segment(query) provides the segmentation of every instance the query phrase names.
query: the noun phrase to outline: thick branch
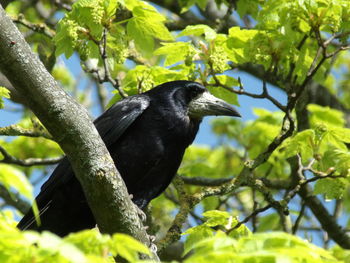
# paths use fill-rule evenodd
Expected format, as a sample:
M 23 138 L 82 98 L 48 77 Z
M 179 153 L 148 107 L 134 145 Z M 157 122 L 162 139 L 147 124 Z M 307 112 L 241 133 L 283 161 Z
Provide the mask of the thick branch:
M 350 249 L 350 237 L 340 225 L 336 221 L 323 205 L 317 197 L 312 195 L 312 191 L 308 185 L 304 185 L 299 193 L 299 195 L 304 199 L 305 203 L 311 210 L 321 224 L 323 229 L 328 233 L 329 237 L 333 239 L 337 244 L 346 249 Z
M 132 235 L 143 243 L 149 245 L 150 241 L 138 216 L 135 205 L 131 201 L 124 183 L 116 169 L 108 151 L 85 110 L 61 89 L 39 60 L 36 55 L 32 53 L 29 46 L 11 20 L 6 15 L 4 11 L 0 6 L 0 69 L 21 94 L 27 98 L 28 105 L 60 145 L 69 158 L 75 173 L 82 186 L 90 207 L 94 215 L 100 230 L 105 233 L 121 232 Z

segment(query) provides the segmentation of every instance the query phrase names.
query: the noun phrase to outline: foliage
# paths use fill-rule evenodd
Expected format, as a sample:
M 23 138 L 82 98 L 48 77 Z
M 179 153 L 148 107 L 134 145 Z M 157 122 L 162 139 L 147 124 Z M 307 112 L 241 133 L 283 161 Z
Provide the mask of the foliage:
M 188 234 L 185 244 L 186 248 L 184 254 L 194 250 L 184 262 L 210 262 L 215 259 L 224 262 L 266 262 L 283 260 L 287 262 L 338 262 L 337 257 L 341 258 L 342 250 L 328 251 L 324 250 L 294 236 L 279 232 L 260 234 L 253 234 L 245 227 L 234 230 L 235 235 L 227 234 L 221 230 L 212 228 L 220 226 L 227 230 L 236 223 L 227 212 L 215 211 L 208 211 L 203 215 L 209 219 L 202 225 L 187 230 L 184 234 Z M 1 262 L 44 262 L 48 261 L 61 262 L 113 262 L 112 257 L 121 256 L 129 262 L 139 262 L 138 253 L 150 254 L 145 246 L 128 236 L 123 234 L 105 235 L 100 234 L 97 229 L 87 230 L 72 234 L 62 239 L 49 232 L 38 233 L 31 231 L 21 232 L 15 228 L 16 221 L 14 221 L 12 211 L 3 211 L 0 215 L 0 248 L 0 254 Z
M 349 262 L 349 237 L 343 228 L 349 228 L 350 151 L 349 107 L 350 103 L 350 65 L 349 61 L 350 37 L 350 0 L 269 0 L 209 1 L 205 0 L 175 1 L 105 0 L 51 1 L 39 0 L 34 6 L 19 0 L 10 2 L 6 9 L 42 61 L 63 88 L 89 109 L 108 107 L 123 97 L 147 91 L 164 82 L 183 79 L 201 82 L 214 95 L 230 103 L 241 107 L 242 119 L 218 118 L 211 122 L 212 131 L 218 141 L 205 145 L 193 145 L 186 151 L 179 173 L 178 182 L 170 186 L 162 196 L 152 202 L 151 212 L 154 218 L 149 217 L 150 233 L 155 234 L 165 250 L 170 244 L 166 242 L 174 235 L 184 243 L 183 262 Z M 90 262 L 112 262 L 112 257 L 119 256 L 130 262 L 138 261 L 138 252 L 148 253 L 146 248 L 131 238 L 120 234 L 105 236 L 94 230 L 80 232 L 61 239 L 49 233 L 18 232 L 9 211 L 0 213 L 0 262 L 7 262 Z M 13 127 L 0 127 L 0 135 L 32 135 L 15 137 L 0 137 L 0 184 L 12 198 L 33 199 L 31 181 L 36 189 L 46 170 L 44 166 L 27 166 L 14 164 L 12 160 L 46 162 L 47 158 L 60 156 L 62 152 L 33 114 L 21 109 L 21 120 Z M 10 99 L 8 88 L 0 87 L 0 114 L 6 114 L 3 99 Z M 77 59 L 73 54 L 78 55 L 81 69 L 65 66 L 62 57 Z M 1 207 L 13 205 L 0 190 Z M 257 77 L 253 87 L 246 87 L 250 80 L 243 72 Z M 269 110 L 254 103 L 262 99 L 269 105 Z M 284 94 L 285 99 L 273 92 L 272 85 Z M 251 108 L 255 117 L 249 121 L 247 108 Z M 338 245 L 329 248 L 330 239 Z M 338 228 L 327 229 L 334 222 Z M 246 96 L 255 100 L 249 105 Z
M 208 219 L 204 224 L 189 229 L 183 234 L 188 234 L 185 243 L 185 254 L 193 251 L 185 262 L 210 262 L 219 260 L 222 262 L 314 262 L 339 262 L 332 252 L 327 251 L 313 245 L 306 241 L 291 235 L 282 232 L 264 233 L 252 234 L 247 228 L 242 225 L 237 229 L 232 230 L 238 221 L 234 219 L 226 212 L 214 210 L 202 214 Z M 218 227 L 222 227 L 221 231 Z
M 113 262 L 113 258 L 118 256 L 123 258 L 129 262 L 134 262 L 138 261 L 138 253 L 150 254 L 149 250 L 142 244 L 127 235 L 121 234 L 115 234 L 112 236 L 100 234 L 97 229 L 88 230 L 72 234 L 63 239 L 49 232 L 38 233 L 31 231 L 20 232 L 15 226 L 16 222 L 11 216 L 11 211 L 0 213 L 0 234 L 1 238 L 0 245 L 0 256 L 1 262 L 73 262 L 100 262 Z
M 4 103 L 3 98 L 10 98 L 10 94 L 9 90 L 4 87 L 1 87 L 0 85 L 0 109 L 4 108 Z

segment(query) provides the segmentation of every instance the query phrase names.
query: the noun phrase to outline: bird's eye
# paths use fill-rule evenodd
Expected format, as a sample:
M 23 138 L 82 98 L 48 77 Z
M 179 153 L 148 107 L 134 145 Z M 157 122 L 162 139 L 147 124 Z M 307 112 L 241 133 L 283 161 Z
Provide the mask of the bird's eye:
M 192 97 L 194 97 L 198 95 L 199 94 L 199 90 L 195 88 L 196 89 L 191 89 L 190 93 Z
M 198 87 L 192 87 L 189 92 L 191 97 L 193 98 L 204 92 L 204 90 Z

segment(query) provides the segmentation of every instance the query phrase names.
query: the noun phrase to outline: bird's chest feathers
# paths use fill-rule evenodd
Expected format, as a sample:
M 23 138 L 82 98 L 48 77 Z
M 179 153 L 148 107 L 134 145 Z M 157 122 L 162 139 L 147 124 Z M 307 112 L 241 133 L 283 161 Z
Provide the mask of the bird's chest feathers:
M 198 130 L 198 125 L 192 122 L 190 118 L 185 114 L 184 114 L 170 110 L 163 110 L 161 114 L 158 115 L 158 119 L 155 122 L 158 127 L 161 127 L 162 134 L 166 140 L 167 139 L 175 141 L 181 141 L 182 143 L 191 144 Z

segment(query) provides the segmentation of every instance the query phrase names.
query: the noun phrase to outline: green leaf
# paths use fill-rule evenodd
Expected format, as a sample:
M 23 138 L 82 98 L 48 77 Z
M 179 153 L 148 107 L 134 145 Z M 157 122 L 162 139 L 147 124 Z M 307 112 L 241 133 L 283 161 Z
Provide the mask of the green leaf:
M 276 230 L 280 227 L 279 224 L 280 220 L 278 214 L 268 214 L 270 215 L 263 216 L 259 218 L 259 224 L 257 230 L 259 232 L 263 232 L 267 231 Z
M 341 175 L 348 176 L 350 175 L 350 153 L 347 149 L 345 150 L 338 149 L 334 149 L 330 151 L 329 152 L 329 157 L 333 163 L 335 160 L 335 167 L 336 171 L 340 173 Z
M 19 0 L 15 0 L 17 1 L 12 1 L 6 6 L 6 10 L 5 8 L 7 14 L 11 16 L 17 16 L 21 11 L 22 6 L 23 2 Z
M 242 224 L 239 227 L 234 229 L 230 231 L 229 236 L 230 237 L 235 238 L 233 239 L 238 239 L 245 236 L 249 236 L 253 234 L 252 233 L 248 227 L 246 225 Z M 238 221 L 237 219 L 234 219 L 232 223 L 231 222 L 231 227 L 235 227 L 237 225 Z
M 53 40 L 55 42 L 56 48 L 55 54 L 57 58 L 60 54 L 65 54 L 66 58 L 68 58 L 73 54 L 76 44 L 75 44 L 78 40 L 78 36 L 77 32 L 78 28 L 78 24 L 75 22 L 71 20 L 67 19 L 62 19 L 57 25 L 57 29 L 56 34 Z
M 86 260 L 85 255 L 75 246 L 65 241 L 59 237 L 52 233 L 46 231 L 41 234 L 35 232 L 29 231 L 24 233 L 25 239 L 34 245 L 35 244 L 41 251 L 43 255 L 45 253 L 48 258 L 53 255 L 58 255 L 60 259 L 70 260 L 73 262 L 85 262 Z
M 220 225 L 224 226 L 228 224 L 228 220 L 231 216 L 228 212 L 224 211 L 214 210 L 210 210 L 212 211 L 207 211 L 203 213 L 203 216 L 207 218 L 207 220 L 204 224 L 210 227 L 214 227 Z
M 259 6 L 259 1 L 257 0 L 246 0 L 244 1 L 238 1 L 237 4 L 237 11 L 240 16 L 240 17 L 244 17 L 246 14 L 251 15 L 252 15 L 253 18 L 256 18 L 257 15 L 260 7 Z
M 87 254 L 103 255 L 108 247 L 108 242 L 110 242 L 111 237 L 107 235 L 103 235 L 96 229 L 92 229 L 90 230 L 86 230 L 75 233 L 72 233 L 64 238 L 64 240 L 72 244 L 73 244 L 82 251 Z
M 348 128 L 333 127 L 328 131 L 338 140 L 346 143 L 350 143 L 350 129 Z
M 198 52 L 190 42 L 177 42 L 173 43 L 162 43 L 163 46 L 157 49 L 154 53 L 156 55 L 166 55 L 166 58 L 164 64 L 166 66 L 172 65 L 178 62 L 187 60 L 189 57 L 192 61 L 193 56 Z
M 294 156 L 299 153 L 303 159 L 303 160 L 307 160 L 313 156 L 314 155 L 315 145 L 316 144 L 315 131 L 311 129 L 307 129 L 298 133 L 294 136 L 285 140 L 281 146 L 280 145 L 280 150 L 284 152 L 286 154 L 286 158 L 293 156 Z
M 256 120 L 252 122 L 248 122 L 244 128 L 240 132 L 241 136 L 244 136 L 243 140 L 243 144 L 248 146 L 250 158 L 254 158 L 260 153 L 265 150 L 269 143 L 279 134 L 280 130 L 280 125 L 281 121 L 277 121 L 280 117 L 281 112 L 271 112 L 267 116 L 261 117 Z
M 226 89 L 222 87 L 208 86 L 208 90 L 215 96 L 224 100 L 232 104 L 239 106 L 238 98 L 237 94 Z M 219 83 L 225 86 L 230 88 L 234 86 L 238 86 L 239 84 L 238 80 L 230 76 L 224 75 L 217 75 L 216 78 L 218 79 Z M 214 84 L 215 86 L 215 81 L 212 77 L 209 82 L 210 84 Z
M 344 249 L 339 246 L 340 245 L 336 245 L 330 249 L 332 253 L 336 258 L 338 260 L 343 260 L 340 262 L 349 263 L 350 261 L 350 250 Z
M 76 83 L 74 78 L 70 71 L 69 72 L 68 68 L 63 65 L 56 64 L 51 73 L 55 80 L 59 81 L 62 86 L 67 90 L 72 91 Z
M 206 40 L 209 41 L 215 39 L 216 35 L 216 32 L 210 27 L 206 25 L 200 24 L 196 25 L 191 25 L 187 26 L 184 30 L 180 32 L 177 37 L 186 36 L 200 36 L 204 34 Z
M 145 6 L 137 6 L 133 8 L 133 18 L 130 19 L 127 25 L 127 34 L 134 40 L 137 47 L 139 51 L 149 53 L 154 49 L 154 37 L 161 40 L 172 41 L 173 37 L 164 24 L 165 18 L 160 14 L 151 6 L 145 4 Z
M 4 103 L 3 98 L 10 98 L 10 91 L 4 87 L 0 86 L 0 109 L 4 108 Z
M 95 42 L 101 41 L 103 29 L 106 24 L 107 24 L 109 28 L 110 19 L 115 15 L 115 11 L 117 7 L 117 1 L 107 0 L 77 0 L 72 6 L 72 10 L 66 14 L 64 18 L 60 20 L 57 26 L 57 32 L 53 40 L 57 47 L 54 55 L 58 56 L 64 53 L 68 59 L 73 53 L 76 49 L 85 61 L 88 58 L 99 58 L 98 46 Z
M 252 57 L 246 56 L 249 54 L 246 54 L 251 43 L 253 43 L 253 39 L 259 34 L 259 30 L 244 30 L 246 29 L 241 30 L 240 27 L 233 27 L 229 29 L 229 37 L 227 40 L 227 46 L 231 51 L 230 58 L 233 62 L 238 63 L 244 63 L 248 62 L 253 61 Z
M 209 227 L 208 227 L 205 225 L 201 225 L 189 229 L 182 234 L 184 235 L 188 235 L 185 241 L 184 246 L 184 253 L 182 254 L 186 255 L 189 252 L 195 247 L 198 242 L 214 235 L 214 230 Z
M 164 24 L 165 20 L 164 16 L 157 12 L 156 9 L 137 7 L 133 9 L 133 14 L 135 18 L 139 19 L 143 22 L 145 23 L 144 28 L 145 32 L 161 40 L 171 41 L 175 39 L 173 37 L 172 35 L 168 30 Z
M 344 194 L 345 189 L 349 186 L 349 182 L 344 178 L 323 178 L 325 179 L 321 179 L 316 182 L 314 190 L 314 194 L 324 194 L 327 201 L 328 200 L 337 199 L 341 198 Z
M 215 96 L 221 99 L 226 101 L 231 104 L 233 104 L 239 106 L 239 104 L 237 94 L 234 93 L 229 91 L 222 87 L 214 87 L 211 86 L 207 87 L 210 92 L 211 93 Z
M 118 255 L 131 262 L 138 260 L 138 253 L 142 253 L 147 255 L 151 255 L 151 253 L 149 249 L 144 245 L 135 239 L 127 235 L 118 233 L 112 236 L 111 242 L 110 244 L 111 248 L 111 252 L 112 252 L 114 256 Z
M 261 233 L 241 238 L 236 246 L 236 250 L 238 251 L 237 260 L 244 260 L 243 262 L 301 262 L 337 262 L 329 252 L 321 248 L 315 246 L 295 236 L 280 232 L 275 232 L 271 233 Z
M 152 52 L 154 49 L 154 40 L 148 27 L 148 26 L 145 25 L 145 21 L 142 19 L 133 19 L 128 22 L 127 27 L 127 32 L 130 37 L 135 41 L 135 44 L 138 49 L 139 50 L 148 53 Z
M 10 191 L 11 187 L 17 191 L 24 196 L 30 200 L 33 200 L 33 188 L 31 184 L 28 180 L 27 178 L 22 171 L 18 169 L 13 166 L 6 164 L 0 164 L 0 181 L 2 185 L 3 185 Z
M 193 244 L 192 248 L 194 251 L 185 261 L 186 263 L 199 262 L 197 263 L 206 262 L 235 262 L 236 254 L 236 248 L 237 242 L 233 239 L 226 236 L 221 232 L 216 235 L 211 237 L 200 240 Z
M 344 117 L 342 112 L 328 107 L 321 106 L 314 104 L 308 104 L 307 109 L 311 114 L 310 118 L 310 122 L 311 126 L 315 127 L 316 126 L 320 123 L 327 125 L 342 127 L 344 127 L 345 122 Z
M 9 142 L 5 142 L 0 140 L 1 145 L 5 147 L 9 153 L 17 158 L 21 159 L 32 158 L 41 158 L 56 157 L 63 154 L 63 153 L 58 144 L 54 141 L 43 138 L 37 137 L 39 138 L 32 137 L 32 138 L 20 136 Z M 26 127 L 25 123 L 29 121 L 28 129 L 34 127 L 31 124 L 29 119 L 25 119 L 25 121 L 19 123 L 19 126 Z

